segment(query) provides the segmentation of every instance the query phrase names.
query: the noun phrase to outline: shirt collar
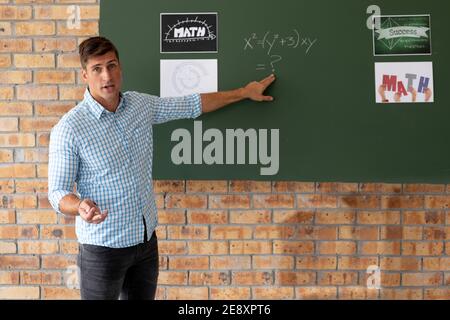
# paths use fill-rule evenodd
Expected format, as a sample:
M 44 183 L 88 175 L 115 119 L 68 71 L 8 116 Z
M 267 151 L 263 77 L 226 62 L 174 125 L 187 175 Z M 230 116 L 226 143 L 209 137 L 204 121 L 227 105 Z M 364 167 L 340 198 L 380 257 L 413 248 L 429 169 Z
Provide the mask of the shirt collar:
M 90 93 L 89 89 L 88 87 L 85 91 L 84 96 L 84 102 L 87 104 L 88 108 L 94 115 L 97 119 L 100 119 L 103 113 L 113 113 L 106 109 L 98 102 L 94 99 Z M 121 92 L 120 95 L 120 99 L 119 104 L 116 110 L 116 113 L 122 107 L 123 103 L 123 96 Z

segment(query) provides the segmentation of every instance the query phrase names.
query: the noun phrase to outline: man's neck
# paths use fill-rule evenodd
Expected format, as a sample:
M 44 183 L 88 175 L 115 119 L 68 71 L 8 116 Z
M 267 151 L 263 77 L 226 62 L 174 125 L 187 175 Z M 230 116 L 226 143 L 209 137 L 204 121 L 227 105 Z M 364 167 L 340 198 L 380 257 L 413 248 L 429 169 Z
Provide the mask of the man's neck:
M 120 94 L 118 95 L 117 96 L 114 100 L 108 101 L 100 97 L 95 96 L 91 94 L 91 95 L 93 98 L 95 100 L 103 107 L 107 110 L 111 112 L 115 112 L 117 109 L 119 105 L 120 101 Z

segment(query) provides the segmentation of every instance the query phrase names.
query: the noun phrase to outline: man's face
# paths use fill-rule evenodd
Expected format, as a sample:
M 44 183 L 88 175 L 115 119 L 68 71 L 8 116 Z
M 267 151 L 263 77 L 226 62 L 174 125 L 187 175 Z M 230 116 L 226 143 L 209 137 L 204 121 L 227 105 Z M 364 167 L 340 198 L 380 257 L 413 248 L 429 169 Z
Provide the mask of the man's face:
M 88 84 L 91 95 L 100 103 L 107 105 L 118 101 L 122 83 L 122 73 L 120 64 L 114 52 L 112 51 L 100 56 L 88 58 L 86 69 L 82 69 L 82 76 L 84 81 Z

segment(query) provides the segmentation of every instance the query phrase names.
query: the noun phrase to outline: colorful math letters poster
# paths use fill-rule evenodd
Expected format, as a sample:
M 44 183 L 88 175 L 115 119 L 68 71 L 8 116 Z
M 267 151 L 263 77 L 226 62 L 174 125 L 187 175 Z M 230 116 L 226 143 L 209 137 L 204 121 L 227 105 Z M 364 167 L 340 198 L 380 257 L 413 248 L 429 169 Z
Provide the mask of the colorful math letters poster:
M 396 62 L 394 63 L 375 63 L 375 77 L 376 103 L 430 103 L 434 102 L 434 97 L 433 62 Z
M 431 19 L 430 15 L 414 15 L 410 16 L 374 16 L 374 27 L 373 32 L 374 54 L 376 56 L 407 55 L 431 55 L 432 51 L 431 44 Z

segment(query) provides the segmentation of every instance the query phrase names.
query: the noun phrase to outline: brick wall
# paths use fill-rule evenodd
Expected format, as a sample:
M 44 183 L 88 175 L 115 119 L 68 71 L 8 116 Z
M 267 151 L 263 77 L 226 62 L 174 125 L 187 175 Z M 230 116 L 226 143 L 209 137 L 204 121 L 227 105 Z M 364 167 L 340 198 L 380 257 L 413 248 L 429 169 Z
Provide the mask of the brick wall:
M 207 299 L 450 299 L 450 226 L 450 187 L 445 185 L 373 184 L 225 181 L 155 181 L 161 226 L 158 230 L 161 257 L 158 299 L 198 298 Z M 76 264 L 77 244 L 72 219 L 56 214 L 51 208 L 46 196 L 49 131 L 56 122 L 81 99 L 84 88 L 80 79 L 77 46 L 84 38 L 98 33 L 99 4 L 97 0 L 0 0 L 0 298 L 37 299 L 79 299 L 79 292 L 76 288 Z M 381 268 L 381 290 L 367 288 L 367 268 L 373 265 Z M 78 29 L 68 28 L 67 19 L 73 13 L 71 5 L 79 6 L 82 21 Z

